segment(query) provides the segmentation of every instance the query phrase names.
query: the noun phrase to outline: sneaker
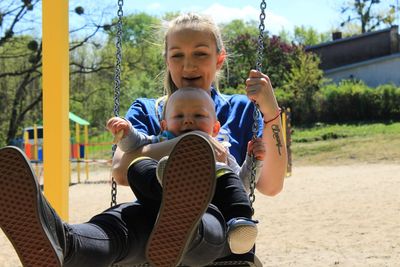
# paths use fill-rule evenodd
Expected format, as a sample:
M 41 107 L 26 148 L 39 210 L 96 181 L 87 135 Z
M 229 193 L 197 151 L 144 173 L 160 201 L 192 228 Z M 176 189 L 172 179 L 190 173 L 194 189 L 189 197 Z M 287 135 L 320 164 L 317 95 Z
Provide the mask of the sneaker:
M 161 186 L 162 184 L 162 178 L 164 173 L 165 167 L 167 163 L 169 156 L 164 156 L 166 157 L 161 158 L 158 163 L 157 165 L 156 172 L 157 179 Z M 224 163 L 216 162 L 216 177 L 217 179 L 227 173 L 233 172 L 231 168 L 227 165 Z
M 161 158 L 158 163 L 157 165 L 156 172 L 157 179 L 161 186 L 162 186 L 162 182 L 165 168 L 167 164 L 169 156 L 164 156 L 166 157 Z
M 229 220 L 227 224 L 228 226 L 227 239 L 232 253 L 237 254 L 244 254 L 250 251 L 254 247 L 256 239 L 258 233 L 257 224 L 256 226 L 257 221 L 255 221 L 245 218 L 234 218 Z
M 15 147 L 6 147 L 0 149 L 0 226 L 14 247 L 20 259 L 23 266 L 33 266 L 37 267 L 62 266 L 65 244 L 65 234 L 63 224 L 61 220 L 43 196 L 36 178 L 27 158 L 25 156 L 22 151 Z
M 190 243 L 195 232 L 197 232 L 199 223 L 210 203 L 214 194 L 216 184 L 215 173 L 215 160 L 213 151 L 210 144 L 207 139 L 200 135 L 192 133 L 181 138 L 172 151 L 166 163 L 162 181 L 163 193 L 160 211 L 146 248 L 146 256 L 151 266 L 164 267 L 178 266 L 181 261 L 186 250 Z

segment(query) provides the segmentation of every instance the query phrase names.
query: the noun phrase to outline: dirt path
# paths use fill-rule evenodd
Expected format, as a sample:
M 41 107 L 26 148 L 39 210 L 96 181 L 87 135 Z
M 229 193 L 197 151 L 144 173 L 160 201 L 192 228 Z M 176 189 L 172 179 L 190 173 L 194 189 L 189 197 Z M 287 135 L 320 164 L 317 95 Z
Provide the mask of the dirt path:
M 400 166 L 388 164 L 373 164 L 371 165 L 355 165 L 328 167 L 318 166 L 294 167 L 294 174 L 286 179 L 284 191 L 274 198 L 257 195 L 255 207 L 256 211 L 256 218 L 260 220 L 260 233 L 257 244 L 257 254 L 265 266 L 400 266 Z M 81 184 L 70 187 L 70 222 L 74 223 L 86 221 L 94 214 L 108 207 L 110 200 L 110 188 L 108 184 Z M 0 267 L 21 266 L 17 256 L 4 234 L 0 230 Z M 133 198 L 129 188 L 119 187 L 118 202 L 125 202 Z M 106 173 L 98 173 L 102 177 L 107 177 Z

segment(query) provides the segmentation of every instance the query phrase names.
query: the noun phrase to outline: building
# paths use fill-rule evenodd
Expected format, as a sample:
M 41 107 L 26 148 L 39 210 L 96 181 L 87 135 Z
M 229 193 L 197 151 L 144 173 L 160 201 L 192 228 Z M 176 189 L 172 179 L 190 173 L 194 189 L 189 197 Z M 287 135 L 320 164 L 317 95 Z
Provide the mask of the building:
M 400 37 L 398 31 L 398 26 L 393 26 L 390 28 L 341 39 L 341 33 L 338 32 L 333 34 L 333 41 L 328 42 L 306 47 L 306 51 L 310 51 L 319 55 L 321 59 L 320 66 L 324 72 L 325 77 L 337 83 L 344 79 L 350 79 L 361 80 L 371 87 L 375 87 L 384 84 L 392 83 L 400 87 Z

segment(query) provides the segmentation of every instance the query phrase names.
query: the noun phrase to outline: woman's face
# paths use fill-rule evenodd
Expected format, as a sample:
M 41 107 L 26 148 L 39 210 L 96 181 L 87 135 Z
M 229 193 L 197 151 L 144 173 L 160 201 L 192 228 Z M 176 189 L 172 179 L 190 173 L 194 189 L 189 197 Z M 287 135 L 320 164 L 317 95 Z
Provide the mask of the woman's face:
M 167 38 L 167 44 L 168 44 L 166 57 L 167 65 L 173 81 L 178 88 L 189 87 L 201 88 L 206 90 L 210 90 L 211 85 L 215 77 L 216 73 L 222 66 L 225 54 L 223 53 L 218 54 L 214 36 L 210 32 L 190 29 L 181 29 L 176 31 L 172 31 Z

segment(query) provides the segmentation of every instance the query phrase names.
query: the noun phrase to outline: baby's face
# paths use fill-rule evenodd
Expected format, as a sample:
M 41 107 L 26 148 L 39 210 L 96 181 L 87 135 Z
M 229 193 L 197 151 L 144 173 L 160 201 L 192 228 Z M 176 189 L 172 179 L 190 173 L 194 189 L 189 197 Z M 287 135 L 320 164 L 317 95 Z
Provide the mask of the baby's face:
M 202 131 L 214 137 L 218 133 L 219 129 L 216 128 L 216 124 L 219 124 L 216 119 L 214 103 L 202 92 L 201 93 L 193 92 L 187 92 L 189 93 L 180 94 L 169 99 L 168 102 L 166 112 L 166 130 L 170 131 L 176 136 L 178 136 L 191 131 L 198 130 Z M 184 88 L 179 90 L 185 90 Z

